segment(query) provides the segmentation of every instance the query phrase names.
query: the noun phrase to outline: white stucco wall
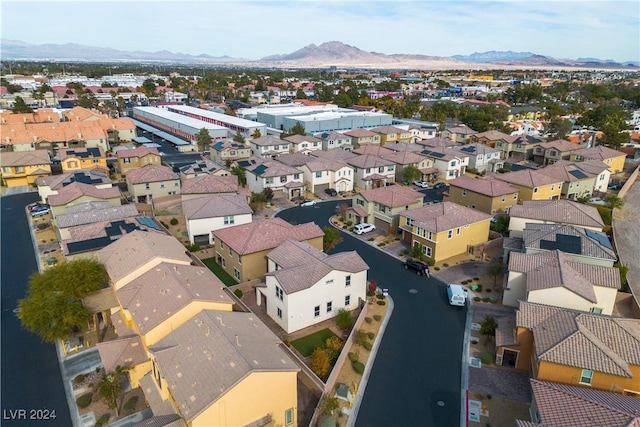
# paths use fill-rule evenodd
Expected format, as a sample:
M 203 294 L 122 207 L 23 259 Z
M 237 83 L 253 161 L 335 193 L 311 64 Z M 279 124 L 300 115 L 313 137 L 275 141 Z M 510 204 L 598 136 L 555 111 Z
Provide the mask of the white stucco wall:
M 252 214 L 242 214 L 240 215 L 233 215 L 235 221 L 231 224 L 224 224 L 224 217 L 216 217 L 191 220 L 187 220 L 187 229 L 190 243 L 194 243 L 194 236 L 206 234 L 209 236 L 209 244 L 213 244 L 213 240 L 212 231 L 228 227 L 250 223 L 252 220 Z

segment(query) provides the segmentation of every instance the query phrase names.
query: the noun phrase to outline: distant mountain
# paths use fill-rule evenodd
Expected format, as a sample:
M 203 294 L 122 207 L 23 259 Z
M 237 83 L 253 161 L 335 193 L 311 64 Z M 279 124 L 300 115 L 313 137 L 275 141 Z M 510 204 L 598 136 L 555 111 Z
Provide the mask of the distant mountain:
M 528 52 L 498 51 L 488 51 L 486 52 L 478 52 L 467 55 L 455 55 L 450 58 L 452 58 L 459 61 L 477 63 L 491 63 L 499 61 L 508 61 L 510 62 L 523 60 L 535 55 L 534 53 Z

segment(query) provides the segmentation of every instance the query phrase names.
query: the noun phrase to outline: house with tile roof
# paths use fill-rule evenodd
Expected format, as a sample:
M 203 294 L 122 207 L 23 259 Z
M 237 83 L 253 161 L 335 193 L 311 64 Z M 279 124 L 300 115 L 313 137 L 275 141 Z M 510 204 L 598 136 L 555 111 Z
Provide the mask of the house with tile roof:
M 294 240 L 308 243 L 317 249 L 322 250 L 324 233 L 320 227 L 312 222 L 297 225 L 293 225 L 279 218 L 256 221 L 246 224 L 215 230 L 213 232 L 215 243 L 214 247 L 216 262 L 226 271 L 239 282 L 261 278 L 268 270 L 266 259 L 267 254 L 276 247 L 287 240 Z
M 433 163 L 433 167 L 437 170 L 437 177 L 446 180 L 452 180 L 460 176 L 464 175 L 469 164 L 469 155 L 458 150 L 452 147 L 439 147 L 437 148 L 427 148 L 422 150 L 420 154 L 428 158 Z
M 388 125 L 386 126 L 382 126 L 369 129 L 371 131 L 379 135 L 380 137 L 380 145 L 383 146 L 388 143 L 401 142 L 411 142 L 412 136 L 410 132 L 404 129 L 394 126 Z
M 502 335 L 513 337 L 497 346 L 496 363 L 530 371 L 534 379 L 587 388 L 589 390 L 600 390 L 633 396 L 637 399 L 640 395 L 640 320 L 636 319 L 613 317 L 546 305 L 522 301 L 519 306 L 516 316 L 515 329 L 500 332 Z M 505 360 L 514 361 L 506 365 Z
M 571 161 L 579 161 L 596 160 L 605 163 L 612 174 L 623 172 L 626 154 L 620 151 L 604 146 L 599 145 L 591 148 L 582 148 L 571 153 L 570 158 Z
M 516 427 L 554 427 L 595 425 L 613 427 L 640 427 L 640 411 L 638 407 L 638 397 L 631 395 L 625 395 L 582 387 L 530 379 L 532 398 L 530 413 L 532 421 L 516 420 Z
M 104 368 L 107 373 L 113 372 L 119 366 L 126 370 L 132 388 L 136 388 L 140 386 L 139 379 L 152 370 L 151 360 L 140 337 L 136 335 L 130 335 L 95 344 Z
M 505 142 L 511 139 L 510 135 L 504 133 L 496 130 L 489 130 L 481 133 L 473 134 L 469 136 L 469 142 L 482 144 L 491 147 L 495 147 L 497 141 L 501 141 Z
M 396 165 L 391 161 L 375 155 L 367 154 L 346 159 L 346 163 L 354 169 L 354 186 L 364 190 L 380 187 L 395 182 L 395 169 Z
M 356 194 L 352 198 L 352 206 L 347 209 L 346 217 L 347 221 L 351 221 L 355 224 L 362 223 L 370 223 L 375 225 L 377 229 L 385 233 L 395 234 L 397 228 L 399 223 L 399 216 L 402 212 L 423 206 L 424 194 L 410 188 L 398 185 L 374 188 L 369 190 L 363 190 Z
M 291 143 L 288 142 L 270 135 L 266 135 L 258 138 L 254 138 L 249 141 L 249 146 L 251 151 L 251 155 L 258 158 L 269 159 L 274 159 L 280 155 L 289 153 L 291 148 Z
M 182 204 L 189 240 L 192 244 L 197 243 L 201 245 L 210 245 L 214 243 L 213 232 L 215 230 L 236 225 L 246 224 L 251 222 L 253 212 L 248 203 L 246 196 L 235 194 L 212 194 L 206 196 L 187 199 L 183 199 Z
M 420 153 L 425 147 L 417 143 L 398 142 L 392 143 L 385 144 L 384 149 L 391 150 L 395 152 L 407 152 Z
M 351 137 L 353 147 L 358 148 L 365 145 L 380 145 L 381 141 L 381 136 L 377 133 L 367 129 L 360 128 L 344 132 L 344 135 Z
M 453 147 L 463 155 L 469 157 L 468 168 L 475 170 L 476 173 L 495 172 L 504 168 L 504 161 L 501 157 L 501 151 L 479 143 L 472 143 L 459 147 Z
M 401 182 L 406 181 L 404 174 L 407 167 L 415 167 L 422 173 L 421 180 L 426 180 L 431 181 L 437 173 L 437 169 L 432 158 L 427 157 L 418 152 L 414 152 L 405 150 L 403 151 L 394 151 L 390 154 L 384 157 L 384 158 L 393 162 L 396 164 L 395 173 L 395 178 L 396 182 Z
M 545 167 L 540 171 L 555 179 L 563 181 L 561 193 L 561 197 L 570 200 L 576 200 L 580 198 L 589 197 L 594 193 L 597 180 L 599 175 L 594 174 L 578 167 L 573 163 L 569 163 L 566 161 L 562 160 Z
M 89 148 L 87 147 L 82 147 L 78 148 L 58 149 L 58 156 L 63 172 L 68 172 L 87 169 L 96 169 L 106 171 L 108 170 L 105 151 L 100 147 Z
M 584 149 L 583 145 L 575 144 L 565 140 L 555 140 L 539 144 L 533 149 L 533 161 L 540 165 L 547 165 L 552 164 L 560 160 L 569 160 L 572 153 Z
M 183 184 L 187 180 L 205 175 L 228 176 L 231 174 L 228 168 L 208 158 L 204 157 L 200 160 L 183 166 L 179 168 L 180 179 Z
M 120 174 L 125 175 L 128 170 L 141 167 L 148 164 L 161 165 L 161 157 L 157 148 L 153 147 L 146 147 L 142 146 L 128 150 L 119 150 L 117 153 L 117 169 Z
M 597 160 L 587 160 L 585 161 L 568 162 L 564 161 L 557 162 L 557 164 L 570 164 L 579 170 L 587 174 L 595 175 L 594 193 L 599 192 L 604 193 L 608 191 L 608 186 L 610 182 L 611 173 L 607 166 L 604 162 Z
M 72 206 L 88 202 L 99 201 L 105 201 L 114 206 L 120 206 L 122 201 L 122 195 L 118 187 L 110 187 L 99 188 L 93 185 L 80 182 L 73 182 L 68 185 L 59 189 L 57 194 L 52 194 L 48 196 L 47 201 L 51 208 L 51 212 L 55 222 L 55 218 L 59 215 L 68 213 L 68 209 Z
M 222 176 L 214 174 L 210 174 L 206 175 L 201 175 L 197 177 L 183 181 L 180 193 L 182 201 L 197 198 L 214 194 L 239 194 L 241 189 L 238 183 L 237 177 L 233 175 L 226 175 Z
M 247 159 L 251 157 L 252 153 L 251 147 L 246 144 L 237 142 L 230 140 L 225 141 L 218 141 L 210 146 L 210 158 L 215 161 L 221 163 L 226 163 L 227 161 L 234 162 L 244 159 Z
M 429 139 L 417 141 L 415 144 L 423 148 L 421 149 L 445 148 L 456 147 L 464 145 L 460 142 L 456 142 L 448 138 L 437 136 L 437 137 Z
M 338 160 L 329 160 L 310 156 L 306 156 L 308 161 L 297 168 L 303 173 L 303 181 L 309 184 L 307 190 L 318 195 L 322 193 L 327 189 L 334 189 L 339 192 L 343 192 L 352 191 L 354 187 L 354 169 L 345 162 Z
M 3 152 L 0 156 L 0 176 L 2 180 L 2 186 L 11 187 L 16 187 L 32 185 L 36 182 L 39 177 L 51 176 L 51 162 L 48 151 L 44 150 L 32 150 L 34 151 L 12 152 Z
M 327 150 L 340 149 L 346 151 L 351 151 L 353 148 L 352 141 L 351 137 L 345 134 L 333 131 L 328 132 L 324 132 L 316 135 L 321 141 L 322 145 L 322 150 L 329 151 Z
M 49 196 L 57 194 L 60 189 L 74 182 L 78 182 L 86 184 L 92 185 L 99 189 L 104 188 L 109 188 L 113 187 L 113 183 L 107 174 L 94 170 L 83 170 L 81 171 L 69 172 L 58 175 L 44 176 L 38 177 L 35 182 L 38 188 L 38 192 L 41 198 L 42 202 L 46 203 Z
M 463 124 L 455 126 L 448 127 L 444 130 L 443 135 L 446 138 L 448 138 L 455 142 L 460 142 L 464 143 L 468 142 L 470 137 L 478 133 L 478 132 Z
M 22 123 L 30 123 L 53 122 L 60 122 L 60 114 L 55 110 L 51 108 L 39 108 L 29 113 L 15 113 L 10 110 L 6 110 L 0 111 L 0 125 Z
M 510 237 L 522 237 L 524 229 L 527 223 L 566 224 L 572 225 L 595 231 L 603 231 L 604 223 L 598 211 L 595 207 L 564 199 L 557 200 L 540 200 L 526 201 L 519 205 L 513 206 L 510 211 L 509 234 Z
M 154 367 L 141 381 L 147 400 L 171 405 L 188 426 L 210 426 L 227 425 L 231 426 L 298 425 L 297 378 L 299 368 L 281 348 L 279 339 L 251 313 L 202 310 L 148 349 Z
M 563 180 L 546 175 L 543 170 L 523 169 L 518 171 L 493 174 L 492 176 L 497 179 L 507 183 L 518 189 L 518 202 L 552 200 L 559 199 L 561 195 Z
M 366 300 L 368 266 L 356 251 L 335 253 L 330 256 L 307 243 L 288 240 L 277 247 L 267 254 L 268 271 L 265 275 L 265 283 L 256 288 L 258 302 L 265 305 L 267 314 L 288 334 L 332 318 L 342 309 L 349 311 L 356 309 Z
M 503 159 L 512 159 L 515 161 L 523 161 L 532 159 L 534 150 L 536 146 L 546 141 L 538 137 L 526 134 L 520 134 L 518 135 L 511 135 L 509 139 L 504 140 L 500 139 L 496 141 L 495 148 L 501 150 Z
M 317 137 L 306 135 L 296 135 L 298 134 L 285 137 L 283 140 L 291 144 L 291 151 L 294 153 L 308 153 L 312 151 L 321 150 L 323 149 L 323 140 Z
M 509 257 L 508 268 L 509 272 L 504 284 L 503 305 L 517 307 L 520 301 L 525 301 L 556 306 L 589 312 L 600 313 L 611 315 L 615 304 L 617 292 L 620 288 L 620 274 L 618 268 L 582 263 L 571 254 L 558 249 L 530 254 L 513 252 Z
M 366 145 L 359 148 L 353 150 L 353 152 L 359 155 L 372 155 L 381 157 L 385 157 L 390 155 L 394 153 L 394 151 L 382 146 L 376 145 Z
M 402 238 L 412 246 L 419 246 L 426 257 L 438 262 L 468 252 L 474 247 L 488 242 L 491 215 L 470 208 L 446 201 L 442 203 L 423 206 L 419 208 L 408 210 L 399 214 L 399 226 L 402 231 Z
M 134 203 L 118 206 L 114 206 L 106 201 L 91 201 L 67 207 L 67 213 L 63 214 L 59 214 L 56 218 L 57 232 L 59 240 L 63 240 L 71 238 L 70 229 L 74 227 L 105 221 L 116 221 L 137 216 L 139 213 Z
M 179 175 L 168 166 L 151 164 L 148 164 L 139 168 L 128 170 L 125 176 L 128 191 L 133 200 L 139 203 L 150 203 L 152 199 L 180 194 L 180 182 Z
M 275 194 L 279 193 L 288 199 L 303 197 L 306 193 L 307 189 L 303 177 L 303 173 L 298 169 L 286 165 L 275 160 L 259 160 L 253 165 L 245 168 L 247 185 L 251 192 L 258 193 L 262 193 L 266 188 L 270 188 Z
M 314 157 L 327 159 L 330 160 L 345 160 L 359 156 L 351 151 L 341 150 L 327 150 L 329 151 L 321 150 L 317 150 L 319 151 L 314 151 L 309 154 Z
M 493 215 L 499 213 L 509 213 L 510 209 L 518 203 L 518 189 L 505 182 L 498 180 L 491 176 L 480 178 L 472 178 L 466 175 L 463 175 L 449 182 L 449 189 L 444 195 L 444 200 L 484 212 Z

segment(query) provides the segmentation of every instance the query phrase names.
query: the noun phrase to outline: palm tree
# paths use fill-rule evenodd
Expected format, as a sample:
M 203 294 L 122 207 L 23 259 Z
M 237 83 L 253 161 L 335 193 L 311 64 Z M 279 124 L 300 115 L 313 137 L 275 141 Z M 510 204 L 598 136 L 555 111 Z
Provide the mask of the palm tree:
M 606 200 L 607 204 L 612 210 L 621 208 L 624 204 L 624 200 L 618 196 L 617 195 L 613 195 L 606 197 Z
M 126 373 L 125 369 L 118 364 L 112 372 L 103 374 L 97 385 L 97 393 L 106 401 L 107 405 L 110 409 L 115 409 L 116 413 L 116 419 L 119 415 L 120 400 L 122 395 L 122 380 Z

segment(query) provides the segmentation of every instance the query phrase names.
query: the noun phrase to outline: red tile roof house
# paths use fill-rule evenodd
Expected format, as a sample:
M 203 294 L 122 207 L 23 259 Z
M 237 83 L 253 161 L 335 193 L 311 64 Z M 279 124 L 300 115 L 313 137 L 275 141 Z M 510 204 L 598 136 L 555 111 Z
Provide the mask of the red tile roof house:
M 120 206 L 122 196 L 118 187 L 98 188 L 95 186 L 78 182 L 74 182 L 58 190 L 58 194 L 53 194 L 48 197 L 48 202 L 51 207 L 52 214 L 54 218 L 58 215 L 67 213 L 68 207 L 91 201 L 107 201 L 113 206 Z
M 117 153 L 117 167 L 120 174 L 125 175 L 127 171 L 149 164 L 161 165 L 161 157 L 157 148 L 153 147 L 143 147 L 127 150 L 119 150 Z
M 223 228 L 250 223 L 252 219 L 253 212 L 248 203 L 246 196 L 234 194 L 213 194 L 206 196 L 184 200 L 182 203 L 189 240 L 192 243 L 197 243 L 201 245 L 209 245 L 214 243 L 213 231 Z
M 162 165 L 154 165 L 150 164 L 139 168 L 130 170 L 125 175 L 128 190 L 132 199 L 136 202 L 143 203 L 150 203 L 152 199 L 180 194 L 180 183 L 179 174 L 175 172 L 169 167 Z
M 207 195 L 218 194 L 238 194 L 241 189 L 238 183 L 238 178 L 234 175 L 222 176 L 210 174 L 211 175 L 203 175 L 190 179 L 184 180 L 181 189 L 181 199 L 185 201 L 190 199 L 202 197 Z

